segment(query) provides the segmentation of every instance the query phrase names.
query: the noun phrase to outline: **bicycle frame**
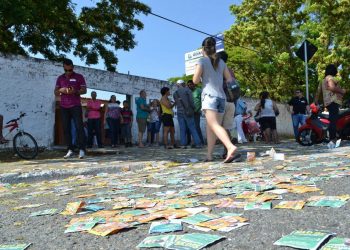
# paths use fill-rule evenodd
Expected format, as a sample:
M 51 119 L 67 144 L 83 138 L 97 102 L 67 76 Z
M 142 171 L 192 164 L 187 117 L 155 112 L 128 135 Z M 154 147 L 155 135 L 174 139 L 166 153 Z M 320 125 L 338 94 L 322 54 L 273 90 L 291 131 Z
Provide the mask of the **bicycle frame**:
M 3 132 L 4 130 L 4 129 L 8 129 L 8 133 L 5 135 L 4 136 L 5 138 L 9 135 L 15 130 L 19 132 L 23 130 L 20 129 L 20 125 L 21 119 L 24 115 L 21 115 L 19 118 L 11 120 L 6 123 L 7 124 L 3 126 Z

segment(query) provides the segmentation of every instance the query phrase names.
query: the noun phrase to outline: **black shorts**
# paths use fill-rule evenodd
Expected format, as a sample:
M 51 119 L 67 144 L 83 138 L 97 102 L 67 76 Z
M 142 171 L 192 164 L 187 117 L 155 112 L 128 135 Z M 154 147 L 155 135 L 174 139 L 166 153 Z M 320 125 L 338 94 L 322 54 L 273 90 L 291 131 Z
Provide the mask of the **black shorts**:
M 259 123 L 261 127 L 262 131 L 263 131 L 269 128 L 272 130 L 276 130 L 276 117 L 262 117 L 259 119 Z
M 162 114 L 162 122 L 164 127 L 174 127 L 174 124 L 172 115 L 168 114 Z

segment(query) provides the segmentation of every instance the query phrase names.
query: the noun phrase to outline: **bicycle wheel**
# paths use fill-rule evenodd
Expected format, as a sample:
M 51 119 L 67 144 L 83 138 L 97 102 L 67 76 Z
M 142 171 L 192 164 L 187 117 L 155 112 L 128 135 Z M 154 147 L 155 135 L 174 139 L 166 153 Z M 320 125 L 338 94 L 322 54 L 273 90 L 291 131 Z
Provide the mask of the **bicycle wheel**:
M 15 135 L 15 136 L 13 140 L 13 144 L 14 150 L 21 158 L 26 159 L 32 159 L 36 157 L 38 153 L 38 146 L 36 141 L 33 136 L 28 133 L 24 132 L 20 132 Z

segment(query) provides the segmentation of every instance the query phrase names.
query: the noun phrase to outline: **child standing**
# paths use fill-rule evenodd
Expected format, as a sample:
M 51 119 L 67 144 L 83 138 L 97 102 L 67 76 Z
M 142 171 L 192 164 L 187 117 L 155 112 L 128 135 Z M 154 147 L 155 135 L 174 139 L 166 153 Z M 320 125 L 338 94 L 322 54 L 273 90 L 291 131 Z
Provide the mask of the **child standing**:
M 126 101 L 123 102 L 123 107 L 121 111 L 121 115 L 123 119 L 122 128 L 122 134 L 124 139 L 125 147 L 132 147 L 132 141 L 131 143 L 132 138 L 131 131 L 133 119 L 133 113 L 131 109 L 130 111 L 129 105 L 130 104 Z
M 159 133 L 161 124 L 160 119 L 160 105 L 159 100 L 155 99 L 154 99 L 151 104 L 150 108 L 149 123 L 149 130 L 150 132 L 149 137 L 149 141 L 151 144 L 153 143 L 157 145 L 158 143 L 159 145 Z

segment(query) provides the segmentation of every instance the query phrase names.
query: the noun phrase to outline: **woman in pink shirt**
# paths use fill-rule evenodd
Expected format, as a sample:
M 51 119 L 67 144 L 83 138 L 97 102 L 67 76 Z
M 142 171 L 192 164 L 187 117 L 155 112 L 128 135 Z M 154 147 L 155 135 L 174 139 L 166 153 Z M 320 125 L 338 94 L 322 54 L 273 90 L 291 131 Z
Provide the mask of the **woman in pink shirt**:
M 87 146 L 88 148 L 92 148 L 93 142 L 93 135 L 96 135 L 98 147 L 101 148 L 103 147 L 101 141 L 101 124 L 100 119 L 101 115 L 100 113 L 101 105 L 101 101 L 96 99 L 97 95 L 95 91 L 94 91 L 92 92 L 91 93 L 91 97 L 92 99 L 87 102 L 87 112 L 88 122 L 88 141 Z

